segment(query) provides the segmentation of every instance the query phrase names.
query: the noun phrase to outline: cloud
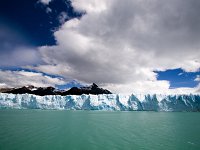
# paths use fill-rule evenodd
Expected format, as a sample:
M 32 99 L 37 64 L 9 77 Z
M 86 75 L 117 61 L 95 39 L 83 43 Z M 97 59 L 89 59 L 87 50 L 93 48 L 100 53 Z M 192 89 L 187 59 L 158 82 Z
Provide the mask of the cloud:
M 189 88 L 169 89 L 170 82 L 164 81 L 157 81 L 157 75 L 154 71 L 162 71 L 170 69 L 180 68 L 187 72 L 195 72 L 199 70 L 200 66 L 200 22 L 199 17 L 200 13 L 199 9 L 200 1 L 192 0 L 168 0 L 170 1 L 158 0 L 149 1 L 143 0 L 126 0 L 122 1 L 118 0 L 103 0 L 99 1 L 95 0 L 72 0 L 72 5 L 76 11 L 87 13 L 79 19 L 72 19 L 64 23 L 54 34 L 57 44 L 54 46 L 43 46 L 39 48 L 43 60 L 46 64 L 32 68 L 46 72 L 60 75 L 78 80 L 82 82 L 90 83 L 95 82 L 106 87 L 110 87 L 114 91 L 119 92 L 124 90 L 129 92 L 136 91 L 140 92 L 145 91 L 151 91 L 164 93 L 170 91 L 189 91 L 193 92 L 196 88 Z
M 132 93 L 139 94 L 144 94 L 148 93 L 149 94 L 153 94 L 157 93 L 158 94 L 162 93 L 163 94 L 167 94 L 171 93 L 169 89 L 170 84 L 168 83 L 170 82 L 166 81 L 162 80 L 164 81 L 138 81 L 132 82 L 125 84 L 109 84 L 101 85 L 101 86 L 110 90 L 114 93 L 119 93 L 128 94 Z
M 194 81 L 200 82 L 200 75 L 197 75 Z
M 65 23 L 66 19 L 68 19 L 69 18 L 66 12 L 61 12 L 59 16 L 58 15 L 58 20 L 60 23 L 61 24 Z
M 39 63 L 43 63 L 42 62 L 40 54 L 37 49 L 33 48 L 25 47 L 16 47 L 15 49 L 14 47 L 12 51 L 4 51 L 0 52 L 0 66 L 18 66 L 27 65 L 31 65 Z
M 48 7 L 46 9 L 46 13 L 48 14 L 52 12 L 52 9 Z
M 108 84 L 104 86 L 103 85 L 101 86 L 110 90 L 114 93 L 119 93 L 128 94 L 132 93 L 137 94 L 191 94 L 191 93 L 195 94 L 199 94 L 200 92 L 200 84 L 197 85 L 199 86 L 192 88 L 186 87 L 170 89 L 169 87 L 170 85 L 169 81 L 168 81 L 162 80 L 164 81 L 149 81 L 137 82 L 126 84 Z
M 5 87 L 19 87 L 29 85 L 33 85 L 37 87 L 43 87 L 59 85 L 65 84 L 65 81 L 61 78 L 57 78 L 45 75 L 41 73 L 23 71 L 4 71 L 0 70 L 0 88 Z
M 183 75 L 183 72 L 182 72 L 177 75 L 179 76 Z
M 200 92 L 200 82 L 196 88 L 196 91 L 195 92 L 199 94 Z
M 53 0 L 39 0 L 39 2 L 45 5 L 49 5 L 49 3 Z

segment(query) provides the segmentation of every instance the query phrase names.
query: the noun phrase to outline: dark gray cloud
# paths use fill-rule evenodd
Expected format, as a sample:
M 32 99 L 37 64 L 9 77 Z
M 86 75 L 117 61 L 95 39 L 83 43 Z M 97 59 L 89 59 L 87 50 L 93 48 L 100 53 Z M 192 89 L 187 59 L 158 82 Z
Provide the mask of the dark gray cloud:
M 22 31 L 13 25 L 13 27 L 9 24 L 5 22 L 1 22 L 0 20 L 0 62 L 0 66 L 15 66 L 28 65 L 40 63 L 42 62 L 40 55 L 37 49 L 37 48 L 32 47 L 29 40 L 24 36 Z

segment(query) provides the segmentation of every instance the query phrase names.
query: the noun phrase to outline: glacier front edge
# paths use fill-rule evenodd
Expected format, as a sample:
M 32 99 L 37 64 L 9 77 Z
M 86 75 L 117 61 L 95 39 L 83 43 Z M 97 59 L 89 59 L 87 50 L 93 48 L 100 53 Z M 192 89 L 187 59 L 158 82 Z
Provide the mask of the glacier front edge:
M 0 93 L 0 108 L 24 109 L 47 109 L 70 110 L 108 110 L 131 111 L 200 111 L 200 95 L 191 95 L 193 94 L 187 95 L 166 95 L 152 94 L 154 95 L 146 94 L 148 95 L 140 94 L 123 95 L 121 94 L 113 94 L 91 95 L 69 95 L 65 96 L 55 95 L 40 96 L 29 94 L 16 94 Z

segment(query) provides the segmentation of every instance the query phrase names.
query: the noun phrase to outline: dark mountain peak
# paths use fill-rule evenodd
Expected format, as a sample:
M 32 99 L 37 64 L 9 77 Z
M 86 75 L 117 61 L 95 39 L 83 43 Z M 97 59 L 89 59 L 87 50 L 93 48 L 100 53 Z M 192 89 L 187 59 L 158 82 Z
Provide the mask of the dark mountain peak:
M 98 88 L 97 84 L 94 83 L 90 86 L 93 88 Z

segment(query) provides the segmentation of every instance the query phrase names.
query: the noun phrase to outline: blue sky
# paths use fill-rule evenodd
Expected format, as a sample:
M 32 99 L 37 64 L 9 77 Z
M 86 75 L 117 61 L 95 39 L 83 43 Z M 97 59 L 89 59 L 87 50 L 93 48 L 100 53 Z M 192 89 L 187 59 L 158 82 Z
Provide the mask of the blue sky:
M 170 81 L 170 86 L 171 88 L 186 87 L 196 87 L 198 84 L 197 80 L 196 82 L 195 80 L 198 74 L 199 76 L 200 72 L 186 72 L 181 69 L 174 69 L 172 70 L 167 70 L 163 72 L 158 72 L 158 80 L 166 80 Z
M 174 10 L 174 14 L 162 14 L 164 10 L 169 8 L 162 7 L 157 10 L 149 9 L 148 13 L 156 17 L 153 21 L 149 18 L 152 22 L 152 26 L 145 24 L 149 16 L 144 17 L 145 12 L 144 5 L 139 4 L 135 1 L 130 3 L 126 0 L 124 3 L 118 2 L 113 2 L 109 4 L 105 1 L 98 2 L 86 1 L 82 2 L 75 0 L 71 1 L 67 0 L 26 0 L 12 1 L 2 0 L 0 7 L 0 70 L 4 76 L 8 72 L 10 76 L 18 74 L 26 74 L 23 72 L 31 72 L 35 75 L 41 76 L 36 80 L 28 82 L 30 77 L 26 76 L 27 82 L 23 83 L 42 83 L 64 89 L 74 86 L 79 86 L 93 82 L 120 92 L 121 86 L 123 90 L 127 87 L 134 89 L 140 85 L 143 85 L 139 91 L 152 89 L 149 85 L 150 80 L 157 86 L 166 89 L 169 83 L 169 89 L 184 88 L 182 87 L 195 88 L 199 85 L 197 78 L 200 74 L 199 67 L 199 36 L 195 31 L 199 30 L 198 23 L 194 17 L 198 15 L 199 11 L 192 2 L 185 2 L 189 4 L 180 7 L 179 0 L 173 5 L 168 3 L 164 4 L 171 6 L 171 10 Z M 12 77 L 12 81 L 4 77 L 0 81 L 0 85 L 8 85 L 17 79 Z M 185 13 L 176 12 L 177 8 L 182 9 L 186 9 Z M 174 21 L 176 16 L 181 16 L 182 20 L 178 22 Z M 157 8 L 157 1 L 149 4 Z M 191 6 L 195 10 L 191 12 L 187 11 Z M 48 80 L 57 80 L 48 84 Z M 134 20 L 132 26 L 130 20 Z M 178 57 L 181 61 L 176 61 Z M 183 63 L 180 59 L 184 59 Z M 13 86 L 18 84 L 10 84 Z M 121 85 L 128 85 L 124 87 Z

